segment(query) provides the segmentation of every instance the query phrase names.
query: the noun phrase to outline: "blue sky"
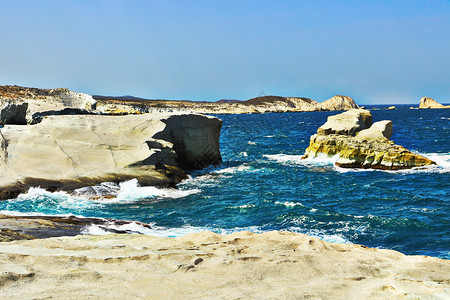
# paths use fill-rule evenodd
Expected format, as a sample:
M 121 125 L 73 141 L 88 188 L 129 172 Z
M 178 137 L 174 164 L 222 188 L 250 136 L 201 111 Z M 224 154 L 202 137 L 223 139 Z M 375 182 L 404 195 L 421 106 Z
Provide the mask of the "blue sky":
M 131 95 L 148 98 L 183 99 L 215 101 L 221 99 L 247 99 L 257 96 L 262 91 L 271 95 L 308 97 L 322 102 L 336 94 L 350 95 L 360 104 L 418 103 L 421 97 L 428 96 L 440 102 L 450 102 L 450 1 L 189 1 L 0 1 L 0 84 L 12 84 L 45 88 L 65 87 L 79 92 L 108 95 Z

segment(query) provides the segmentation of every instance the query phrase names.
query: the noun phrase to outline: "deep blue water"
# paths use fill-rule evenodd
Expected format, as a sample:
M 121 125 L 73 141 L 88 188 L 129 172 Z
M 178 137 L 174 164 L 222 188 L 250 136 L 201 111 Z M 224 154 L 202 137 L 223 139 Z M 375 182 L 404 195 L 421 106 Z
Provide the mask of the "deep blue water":
M 122 186 L 122 195 L 116 200 L 98 201 L 72 198 L 63 193 L 49 193 L 37 188 L 16 199 L 0 202 L 0 210 L 7 213 L 69 214 L 141 221 L 154 224 L 155 228 L 147 234 L 175 236 L 194 231 L 211 230 L 222 233 L 238 230 L 262 231 L 273 230 L 288 230 L 316 236 L 329 241 L 363 244 L 370 247 L 389 248 L 408 254 L 423 254 L 450 259 L 450 110 L 410 110 L 408 106 L 398 106 L 397 110 L 371 110 L 375 121 L 392 120 L 394 124 L 393 141 L 415 152 L 421 153 L 437 161 L 440 166 L 426 169 L 393 172 L 377 171 L 361 171 L 335 168 L 330 160 L 299 160 L 309 143 L 309 138 L 332 112 L 279 113 L 256 115 L 219 115 L 224 122 L 221 137 L 221 150 L 224 162 L 221 166 L 193 173 L 191 178 L 179 185 L 185 196 L 173 198 L 175 191 L 159 191 L 152 188 L 137 188 L 132 182 Z M 156 196 L 161 192 L 173 194 Z

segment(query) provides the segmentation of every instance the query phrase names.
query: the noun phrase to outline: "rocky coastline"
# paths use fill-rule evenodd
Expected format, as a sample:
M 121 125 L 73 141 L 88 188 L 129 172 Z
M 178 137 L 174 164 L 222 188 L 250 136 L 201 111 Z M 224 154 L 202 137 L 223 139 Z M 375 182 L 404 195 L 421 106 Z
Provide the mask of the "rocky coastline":
M 151 225 L 132 221 L 66 216 L 16 216 L 0 215 L 0 291 L 3 299 L 52 297 L 101 299 L 168 298 L 294 298 L 345 299 L 354 297 L 376 299 L 399 298 L 447 298 L 450 294 L 450 261 L 426 256 L 407 256 L 395 251 L 369 248 L 360 245 L 331 243 L 301 234 L 275 231 L 258 234 L 243 231 L 227 235 L 204 232 L 193 233 L 176 238 L 155 237 L 140 234 L 126 227 L 132 223 L 151 230 Z M 265 96 L 241 102 L 235 101 L 205 104 L 162 100 L 143 104 L 138 100 L 97 98 L 63 89 L 48 90 L 0 86 L 0 158 L 0 199 L 11 199 L 37 185 L 50 191 L 65 191 L 81 197 L 114 197 L 108 184 L 136 178 L 141 185 L 173 186 L 186 177 L 189 170 L 203 168 L 221 163 L 219 140 L 222 120 L 201 114 L 257 113 L 299 111 L 348 110 L 332 117 L 313 136 L 304 158 L 339 155 L 337 166 L 394 170 L 433 165 L 433 161 L 413 153 L 390 141 L 394 124 L 389 121 L 373 122 L 369 111 L 359 109 L 351 97 L 337 96 L 321 103 L 305 98 Z M 96 226 L 109 235 L 81 235 L 88 226 Z
M 10 115 L 1 118 L 2 123 L 7 123 L 13 119 L 17 119 L 13 124 L 18 124 L 18 120 L 23 124 L 33 124 L 39 122 L 49 111 L 53 115 L 59 114 L 63 115 L 78 114 L 96 114 L 119 115 L 151 113 L 179 113 L 218 114 L 243 114 L 277 112 L 324 111 L 345 110 L 359 108 L 352 98 L 347 96 L 337 95 L 320 103 L 309 98 L 299 97 L 264 96 L 242 101 L 237 100 L 212 102 L 168 100 L 154 100 L 132 97 L 112 97 L 96 95 L 92 96 L 86 94 L 73 92 L 63 88 L 53 89 L 42 89 L 14 86 L 0 86 L 0 112 L 4 108 Z M 19 110 L 17 114 L 12 114 L 13 108 Z M 25 111 L 26 117 L 22 116 Z
M 63 191 L 72 192 L 80 188 L 99 185 L 105 182 L 117 183 L 136 178 L 141 185 L 164 186 L 174 186 L 187 176 L 186 171 L 219 164 L 221 160 L 219 140 L 222 121 L 217 118 L 193 113 L 158 113 L 134 115 L 109 115 L 97 109 L 97 101 L 87 94 L 77 93 L 64 89 L 39 89 L 14 86 L 0 86 L 0 113 L 2 126 L 0 128 L 0 199 L 11 199 L 33 187 L 39 186 L 50 191 Z
M 317 133 L 311 136 L 309 147 L 305 150 L 304 159 L 316 157 L 323 155 L 330 157 L 339 156 L 335 164 L 340 167 L 347 168 L 354 168 L 392 170 L 397 170 L 428 166 L 437 164 L 427 158 L 411 152 L 390 140 L 393 130 L 393 126 L 392 122 L 387 120 L 373 123 L 372 116 L 369 111 L 361 109 L 357 109 L 328 117 L 327 122 L 318 128 Z
M 450 293 L 450 261 L 426 256 L 407 256 L 395 251 L 369 248 L 359 245 L 330 243 L 301 234 L 286 232 L 269 232 L 258 234 L 243 231 L 227 235 L 220 235 L 210 232 L 193 233 L 177 238 L 168 238 L 139 235 L 117 235 L 64 237 L 0 243 L 0 286 L 2 299 L 54 298 L 77 299 L 205 299 L 300 299 L 304 298 L 317 299 L 447 299 Z
M 207 114 L 252 114 L 269 113 L 315 111 L 346 110 L 359 107 L 351 97 L 338 95 L 320 103 L 312 99 L 300 97 L 262 96 L 243 101 L 229 101 L 207 102 L 184 101 L 168 100 L 151 100 L 138 98 L 138 100 L 131 98 L 94 96 L 98 103 L 99 109 L 107 113 L 117 114 L 130 113 L 155 112 L 183 112 Z

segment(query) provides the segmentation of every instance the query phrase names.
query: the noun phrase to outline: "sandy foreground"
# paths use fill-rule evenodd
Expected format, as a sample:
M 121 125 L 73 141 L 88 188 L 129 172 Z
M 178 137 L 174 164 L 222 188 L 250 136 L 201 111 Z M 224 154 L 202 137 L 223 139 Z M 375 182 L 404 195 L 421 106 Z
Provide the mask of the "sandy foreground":
M 141 235 L 114 234 L 101 236 L 79 236 L 17 241 L 0 243 L 0 299 L 237 299 L 418 299 L 450 299 L 450 261 L 426 256 L 407 256 L 395 251 L 374 249 L 358 245 L 336 244 L 325 242 L 305 235 L 285 232 L 270 232 L 259 234 L 240 232 L 228 235 L 220 235 L 209 232 L 199 232 L 176 238 L 164 238 Z

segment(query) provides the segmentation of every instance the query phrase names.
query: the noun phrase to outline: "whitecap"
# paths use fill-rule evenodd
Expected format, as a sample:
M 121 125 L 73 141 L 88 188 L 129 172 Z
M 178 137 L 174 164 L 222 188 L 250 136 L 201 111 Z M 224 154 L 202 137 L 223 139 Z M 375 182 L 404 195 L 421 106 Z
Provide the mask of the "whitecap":
M 329 157 L 325 154 L 319 154 L 319 156 L 314 158 L 310 158 L 302 159 L 303 155 L 294 155 L 280 154 L 268 155 L 266 154 L 262 156 L 266 158 L 284 164 L 291 164 L 302 165 L 311 167 L 312 166 L 331 166 L 336 162 L 339 157 L 338 155 L 332 156 L 334 157 Z
M 303 206 L 302 203 L 298 203 L 286 201 L 285 202 L 275 201 L 275 204 L 279 205 L 283 205 L 283 206 L 291 208 L 292 207 L 299 206 Z
M 136 200 L 146 198 L 152 198 L 156 197 L 161 198 L 174 198 L 172 199 L 180 198 L 188 196 L 192 194 L 200 193 L 202 191 L 199 189 L 186 190 L 182 190 L 167 188 L 160 188 L 149 186 L 142 187 L 138 185 L 138 179 L 133 179 L 131 180 L 120 183 L 120 190 L 114 200 L 117 201 L 123 201 Z
M 50 192 L 42 188 L 38 187 L 30 187 L 28 191 L 25 193 L 19 194 L 16 200 L 20 201 L 27 200 L 44 196 L 51 196 L 60 198 L 63 197 L 70 197 L 70 195 L 66 192 L 62 191 L 54 192 Z
M 158 226 L 154 224 L 148 224 L 152 227 L 149 228 L 134 222 L 122 225 L 118 225 L 113 223 L 109 223 L 101 225 L 90 225 L 83 229 L 82 234 L 89 235 L 105 235 L 115 231 L 123 231 L 132 233 L 136 233 L 158 237 L 179 237 L 191 233 L 206 231 L 211 231 L 223 235 L 241 231 L 247 231 L 257 233 L 263 232 L 258 226 L 238 227 L 228 229 L 209 227 L 200 227 L 185 225 L 181 227 L 169 228 Z
M 204 174 L 206 175 L 202 175 L 193 177 L 189 175 L 187 179 L 185 179 L 180 183 L 176 186 L 179 187 L 188 187 L 192 186 L 199 187 L 206 187 L 215 186 L 217 183 L 217 179 L 218 175 L 212 174 Z
M 83 218 L 83 216 L 76 215 L 72 214 L 48 214 L 40 212 L 23 212 L 8 210 L 0 210 L 0 214 L 12 216 L 46 216 L 65 217 L 70 217 L 74 216 L 78 218 Z
M 300 164 L 302 159 L 302 155 L 292 155 L 282 154 L 278 154 L 270 155 L 266 154 L 262 156 L 271 160 L 273 160 L 282 163 L 292 162 L 293 163 Z
M 137 234 L 141 234 L 158 237 L 179 237 L 191 233 L 210 231 L 223 235 L 231 234 L 237 232 L 246 231 L 256 233 L 262 233 L 268 231 L 263 229 L 259 226 L 238 227 L 230 228 L 221 228 L 205 226 L 197 226 L 185 225 L 180 227 L 170 228 L 158 226 L 153 223 L 148 224 L 150 227 L 135 222 L 119 225 L 112 222 L 101 224 L 102 225 L 94 224 L 90 225 L 84 228 L 81 233 L 85 235 L 106 235 L 117 231 Z M 292 232 L 305 234 L 329 242 L 338 243 L 353 244 L 341 234 L 328 234 L 319 230 L 306 230 L 300 227 L 290 227 L 285 230 Z
M 383 172 L 397 174 L 425 173 L 450 173 L 450 153 L 416 153 L 429 159 L 437 163 L 435 165 L 431 165 L 419 167 L 409 168 L 411 169 L 389 170 L 372 169 L 370 168 L 366 169 L 358 168 L 344 168 L 334 165 L 334 169 L 340 173 L 357 172 L 372 172 L 376 171 L 379 172 Z
M 124 232 L 142 234 L 151 235 L 156 229 L 149 228 L 135 222 L 119 225 L 112 222 L 102 224 L 92 224 L 84 228 L 81 232 L 81 234 L 86 235 L 104 235 L 109 234 L 112 232 L 118 232 L 116 231 Z
M 227 168 L 214 171 L 214 173 L 219 174 L 224 174 L 226 173 L 231 174 L 239 172 L 243 172 L 250 171 L 254 168 L 250 167 L 252 166 L 244 165 L 245 164 L 233 167 L 229 167 Z
M 353 243 L 349 241 L 349 240 L 342 235 L 340 234 L 328 234 L 322 231 L 316 229 L 306 230 L 304 228 L 298 227 L 289 227 L 288 230 L 289 231 L 297 233 L 301 233 L 312 237 L 318 238 L 325 241 L 332 243 L 351 244 Z
M 436 162 L 438 166 L 445 168 L 450 168 L 450 153 L 423 153 L 425 154 L 420 154 Z
M 257 143 L 256 142 L 248 141 L 248 144 L 251 145 L 256 145 Z
M 25 193 L 20 194 L 16 199 L 9 200 L 12 206 L 18 201 L 30 201 L 32 207 L 36 210 L 51 208 L 61 212 L 66 209 L 75 210 L 83 210 L 110 203 L 126 203 L 136 201 L 141 199 L 156 198 L 173 199 L 182 198 L 194 194 L 200 193 L 201 189 L 189 189 L 159 188 L 151 186 L 140 187 L 136 178 L 121 183 L 112 189 L 116 193 L 110 198 L 102 198 L 102 194 L 96 195 L 100 197 L 93 198 L 91 193 L 84 194 L 80 193 L 72 195 L 64 191 L 50 192 L 39 187 L 32 187 Z M 8 209 L 8 206 L 4 208 Z
M 256 206 L 253 204 L 244 204 L 246 205 L 234 206 L 233 206 L 229 208 L 236 209 L 242 209 L 244 210 L 248 208 L 253 208 Z

